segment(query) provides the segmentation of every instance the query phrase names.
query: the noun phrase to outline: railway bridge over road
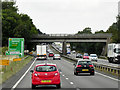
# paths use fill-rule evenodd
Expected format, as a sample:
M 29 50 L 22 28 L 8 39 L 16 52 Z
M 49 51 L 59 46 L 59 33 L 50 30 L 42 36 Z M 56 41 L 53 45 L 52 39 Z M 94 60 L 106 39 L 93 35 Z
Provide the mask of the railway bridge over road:
M 81 42 L 79 43 L 84 42 L 94 42 L 94 43 L 98 42 L 102 43 L 106 43 L 106 45 L 103 50 L 104 50 L 102 54 L 103 55 L 104 55 L 108 52 L 106 52 L 107 50 L 107 46 L 110 42 L 111 39 L 110 39 L 112 35 L 113 34 L 107 33 L 103 34 L 48 34 L 42 35 L 44 34 L 33 35 L 31 40 L 30 41 L 30 42 L 35 43 L 46 43 L 59 42 L 63 42 L 63 51 L 62 52 L 65 56 L 66 52 L 66 43 L 77 42 Z

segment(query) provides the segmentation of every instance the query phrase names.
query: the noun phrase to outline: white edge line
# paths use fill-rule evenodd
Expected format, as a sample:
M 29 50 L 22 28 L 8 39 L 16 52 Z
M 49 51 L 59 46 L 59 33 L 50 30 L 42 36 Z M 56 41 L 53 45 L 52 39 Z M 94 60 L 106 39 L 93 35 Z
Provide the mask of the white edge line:
M 106 75 L 96 72 L 94 72 L 100 75 L 108 78 L 116 81 L 120 81 L 120 80 L 116 79 Z
M 15 90 L 13 89 L 16 88 L 16 87 L 21 81 L 25 76 L 33 65 L 35 63 L 36 59 L 34 61 L 29 68 L 23 75 L 16 83 L 12 88 L 11 90 Z

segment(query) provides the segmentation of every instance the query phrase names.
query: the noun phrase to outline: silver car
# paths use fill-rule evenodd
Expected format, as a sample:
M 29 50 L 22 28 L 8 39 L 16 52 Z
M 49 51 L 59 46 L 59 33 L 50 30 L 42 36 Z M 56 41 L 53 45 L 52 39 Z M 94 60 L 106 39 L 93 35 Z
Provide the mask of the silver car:
M 53 59 L 54 60 L 59 59 L 57 60 L 61 60 L 61 58 L 60 54 L 54 54 Z
M 97 63 L 98 58 L 96 54 L 90 54 L 89 60 L 90 59 L 92 61 L 96 61 Z

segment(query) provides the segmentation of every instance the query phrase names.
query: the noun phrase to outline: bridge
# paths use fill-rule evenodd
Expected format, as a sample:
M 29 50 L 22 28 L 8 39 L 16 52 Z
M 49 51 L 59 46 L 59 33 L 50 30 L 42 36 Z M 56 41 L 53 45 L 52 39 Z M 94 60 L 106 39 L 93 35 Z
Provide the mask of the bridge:
M 102 43 L 106 43 L 106 45 L 102 54 L 104 55 L 108 52 L 106 52 L 107 50 L 107 46 L 110 42 L 110 39 L 112 35 L 113 34 L 107 33 L 104 34 L 102 33 L 98 34 L 46 34 L 42 35 L 44 34 L 39 35 L 41 34 L 37 35 L 33 35 L 31 40 L 30 41 L 30 42 L 35 43 L 47 43 L 58 42 L 62 42 L 63 44 L 63 52 L 62 50 L 63 54 L 66 54 L 66 43 L 77 42 L 81 42 L 79 43 L 86 42 L 92 42 L 97 43 L 98 42 Z

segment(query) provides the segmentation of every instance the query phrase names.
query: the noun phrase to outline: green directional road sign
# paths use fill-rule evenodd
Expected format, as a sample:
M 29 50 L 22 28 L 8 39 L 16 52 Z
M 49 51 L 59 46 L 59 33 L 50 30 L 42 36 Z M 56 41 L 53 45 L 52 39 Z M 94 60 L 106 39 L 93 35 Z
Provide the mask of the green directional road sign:
M 24 38 L 9 38 L 9 44 L 8 51 L 10 55 L 19 55 L 21 57 L 25 56 L 24 55 Z

